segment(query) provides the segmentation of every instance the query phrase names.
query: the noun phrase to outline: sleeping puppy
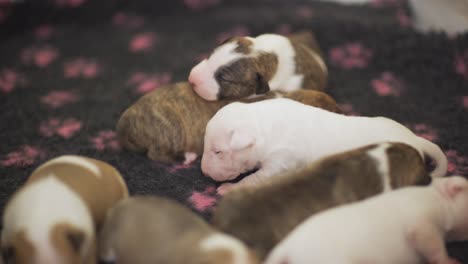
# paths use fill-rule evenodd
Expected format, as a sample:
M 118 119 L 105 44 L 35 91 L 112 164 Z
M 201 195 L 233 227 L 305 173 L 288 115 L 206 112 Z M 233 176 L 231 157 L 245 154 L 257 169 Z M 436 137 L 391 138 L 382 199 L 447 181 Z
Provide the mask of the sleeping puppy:
M 233 264 L 252 264 L 257 263 L 256 259 L 243 243 L 237 239 L 221 233 L 217 231 L 188 209 L 177 203 L 167 199 L 155 197 L 136 196 L 122 201 L 110 211 L 100 236 L 100 259 L 109 262 L 115 262 L 121 264 L 131 264 L 135 263 L 142 264 L 164 263 L 177 264 L 216 264 L 220 263 Z
M 445 247 L 445 241 L 459 241 L 468 239 L 468 182 L 465 178 L 457 176 L 435 179 L 430 186 L 422 187 L 409 187 L 379 195 L 360 202 L 331 209 L 310 217 L 290 233 L 272 252 L 265 263 L 269 264 L 348 263 L 352 264 L 371 263 L 375 264 L 420 263 L 454 264 L 459 262 L 449 257 Z
M 288 38 L 277 34 L 265 34 L 254 37 L 237 37 L 229 39 L 211 53 L 210 57 L 202 61 L 192 69 L 188 78 L 190 83 L 194 86 L 195 92 L 203 98 L 211 101 L 225 99 L 238 99 L 262 94 L 268 91 L 277 91 L 288 92 L 303 88 L 323 91 L 327 81 L 327 68 L 321 56 L 316 40 L 310 32 L 302 32 Z
M 24 186 L 15 193 L 7 204 L 3 216 L 3 229 L 1 239 L 3 263 L 37 264 L 82 263 L 96 263 L 96 252 L 95 229 L 101 225 L 105 217 L 107 210 L 119 200 L 128 196 L 128 190 L 119 172 L 109 164 L 98 160 L 77 156 L 67 155 L 50 160 L 36 169 L 28 179 Z
M 209 102 L 195 94 L 190 84 L 182 82 L 162 87 L 142 97 L 122 114 L 117 124 L 117 134 L 120 142 L 123 147 L 132 151 L 145 153 L 150 159 L 166 163 L 183 162 L 187 164 L 192 162 L 203 153 L 203 142 L 206 125 L 210 119 L 220 108 L 233 101 L 227 100 Z M 270 92 L 253 99 L 244 99 L 245 103 L 283 96 L 332 111 L 339 112 L 336 102 L 330 97 L 324 93 L 310 90 L 299 90 L 289 94 L 285 94 Z
M 443 176 L 447 169 L 447 159 L 438 146 L 427 140 L 417 136 L 404 126 L 390 119 L 382 117 L 369 117 L 347 116 L 334 113 L 283 98 L 278 98 L 249 104 L 239 103 L 232 103 L 220 109 L 208 123 L 206 128 L 204 152 L 202 158 L 201 167 L 204 174 L 217 181 L 225 181 L 234 179 L 243 173 L 258 169 L 258 170 L 239 181 L 236 185 L 252 185 L 285 171 L 302 167 L 313 161 L 325 156 L 349 150 L 366 145 L 384 141 L 392 141 L 406 143 L 417 149 L 422 157 L 427 154 L 436 162 L 437 166 L 431 175 L 435 177 Z M 235 184 L 225 183 L 217 190 L 224 192 Z
M 214 212 L 213 219 L 214 225 L 222 231 L 240 239 L 253 249 L 261 259 L 294 228 L 308 217 L 313 214 L 338 205 L 357 201 L 384 192 L 404 186 L 416 184 L 425 184 L 431 181 L 426 172 L 424 163 L 417 150 L 405 144 L 397 143 L 381 143 L 376 145 L 371 145 L 324 158 L 300 170 L 291 172 L 271 178 L 265 183 L 245 188 L 237 188 L 226 194 L 220 201 Z

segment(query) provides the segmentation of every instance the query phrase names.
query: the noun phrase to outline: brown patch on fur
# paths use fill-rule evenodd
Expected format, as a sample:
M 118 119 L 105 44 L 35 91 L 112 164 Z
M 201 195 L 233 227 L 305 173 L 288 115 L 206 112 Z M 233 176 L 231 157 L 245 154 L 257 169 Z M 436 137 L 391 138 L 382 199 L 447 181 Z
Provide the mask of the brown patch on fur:
M 262 260 L 275 245 L 279 242 L 294 228 L 309 216 L 329 208 L 344 204 L 361 200 L 377 194 L 383 191 L 383 186 L 377 164 L 366 152 L 378 145 L 370 145 L 364 147 L 334 155 L 328 157 L 313 163 L 307 167 L 298 171 L 276 176 L 261 185 L 235 189 L 222 198 L 213 215 L 213 223 L 219 229 L 240 239 L 253 249 Z M 392 182 L 399 182 L 394 187 L 398 187 L 416 184 L 420 179 L 419 170 L 412 169 L 422 164 L 414 164 L 414 159 L 399 158 L 396 164 L 394 160 L 390 164 L 400 167 L 392 173 Z M 405 148 L 391 146 L 392 152 L 413 152 Z M 417 173 L 414 175 L 408 175 L 407 171 Z M 401 175 L 397 172 L 405 172 Z M 396 156 L 392 154 L 390 158 Z
M 54 225 L 50 233 L 50 239 L 53 245 L 56 249 L 62 256 L 64 263 L 75 264 L 82 264 L 80 263 L 91 264 L 96 263 L 96 251 L 95 246 L 94 237 L 86 237 L 86 234 L 81 230 L 67 223 L 59 223 Z M 77 249 L 70 240 L 70 236 L 79 236 L 82 240 Z M 83 248 L 83 246 L 92 246 L 89 248 Z M 88 243 L 91 241 L 91 244 Z
M 327 110 L 331 112 L 339 113 L 343 113 L 339 107 L 334 99 L 325 93 L 319 91 L 311 90 L 298 90 L 285 94 L 284 97 L 290 99 L 300 102 L 304 104 L 313 106 L 321 108 Z
M 313 33 L 309 31 L 300 31 L 290 35 L 289 36 L 290 41 L 295 42 L 301 43 L 315 52 L 320 56 L 322 56 L 322 51 Z
M 0 262 L 6 264 L 10 263 L 23 264 L 34 263 L 36 251 L 31 241 L 29 241 L 24 231 L 21 231 L 14 234 L 12 238 L 7 238 L 8 244 L 2 244 L 2 258 L 8 257 L 8 259 L 3 259 L 4 262 Z
M 405 186 L 409 182 L 413 182 L 418 185 L 427 185 L 431 182 L 431 178 L 427 172 L 425 168 L 425 163 L 423 159 L 417 150 L 410 146 L 406 144 L 400 143 L 394 143 L 385 151 L 389 157 L 389 163 L 391 183 L 392 188 L 397 188 Z M 415 164 L 413 167 L 399 166 L 399 164 L 404 164 L 406 163 L 410 163 Z
M 202 219 L 186 207 L 172 200 L 151 196 L 135 196 L 122 201 L 111 210 L 101 232 L 99 239 L 100 256 L 104 256 L 109 249 L 113 249 L 119 260 L 119 264 L 148 263 L 169 263 L 176 264 L 195 263 L 212 264 L 228 262 L 216 262 L 221 258 L 228 259 L 232 257 L 230 252 L 223 250 L 203 251 L 199 246 L 202 240 L 215 233 L 215 230 Z
M 295 73 L 300 74 L 304 76 L 303 80 L 302 87 L 306 89 L 310 89 L 322 91 L 325 89 L 327 82 L 328 75 L 327 70 L 324 70 L 321 65 L 313 54 L 315 53 L 316 57 L 321 57 L 321 53 L 315 40 L 312 35 L 312 40 L 307 41 L 302 37 L 289 37 L 290 41 L 295 51 L 295 55 L 296 69 Z M 317 46 L 317 48 L 311 49 L 309 45 Z M 307 39 L 307 34 L 305 38 Z M 323 59 L 323 63 L 325 63 Z
M 257 70 L 265 79 L 265 80 L 269 81 L 272 79 L 276 72 L 278 67 L 278 58 L 274 53 L 264 52 L 257 56 L 255 61 Z
M 251 53 L 251 47 L 253 43 L 252 41 L 244 37 L 240 37 L 236 39 L 237 43 L 238 46 L 236 47 L 235 51 L 239 53 L 246 54 L 246 55 Z
M 95 175 L 94 173 L 85 167 L 76 164 L 65 162 L 55 162 L 48 164 L 46 163 L 33 172 L 26 183 L 27 184 L 52 175 L 67 185 L 83 199 L 91 213 L 94 220 L 98 228 L 102 224 L 108 209 L 112 207 L 116 202 L 123 198 L 128 197 L 128 190 L 119 172 L 112 166 L 102 161 L 84 157 L 80 157 L 97 166 L 100 170 L 100 176 Z
M 117 135 L 122 146 L 129 150 L 137 152 L 144 152 L 150 159 L 166 163 L 179 162 L 183 161 L 185 152 L 193 152 L 200 156 L 203 152 L 204 136 L 207 123 L 221 107 L 235 101 L 254 102 L 277 97 L 281 93 L 269 92 L 252 99 L 207 101 L 196 95 L 190 83 L 182 82 L 162 87 L 142 97 L 122 114 L 117 124 Z M 305 92 L 301 90 L 291 93 L 291 99 L 307 104 L 323 108 L 332 111 L 332 101 L 324 94 Z M 281 94 L 281 97 L 288 97 L 288 95 Z
M 257 75 L 258 71 L 255 58 L 251 57 L 247 57 L 238 59 L 231 63 L 220 67 L 215 71 L 214 76 L 220 87 L 217 97 L 220 100 L 231 100 L 243 98 L 256 94 L 256 91 L 258 86 Z

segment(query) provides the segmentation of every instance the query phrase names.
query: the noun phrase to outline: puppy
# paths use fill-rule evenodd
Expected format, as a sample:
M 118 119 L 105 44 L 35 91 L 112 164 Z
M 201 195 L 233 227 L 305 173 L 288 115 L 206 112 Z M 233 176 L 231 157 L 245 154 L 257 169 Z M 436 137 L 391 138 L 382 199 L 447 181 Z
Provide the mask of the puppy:
M 242 173 L 258 168 L 258 170 L 242 179 L 237 185 L 252 185 L 285 171 L 301 167 L 313 161 L 325 156 L 349 150 L 366 145 L 386 141 L 394 141 L 409 144 L 418 150 L 423 157 L 425 153 L 435 160 L 437 166 L 431 175 L 435 177 L 443 176 L 447 169 L 447 159 L 438 146 L 429 141 L 417 136 L 404 126 L 390 119 L 382 117 L 362 117 L 341 115 L 303 104 L 288 99 L 278 98 L 249 104 L 239 103 L 233 103 L 221 108 L 208 123 L 206 130 L 204 151 L 201 166 L 203 173 L 217 181 L 223 181 L 232 180 Z M 229 183 L 221 185 L 221 191 L 225 191 L 235 185 Z
M 327 81 L 327 68 L 321 56 L 316 40 L 310 32 L 302 32 L 289 38 L 275 34 L 265 34 L 254 37 L 237 37 L 229 39 L 211 53 L 210 57 L 202 61 L 192 69 L 189 75 L 189 82 L 193 84 L 196 93 L 206 100 L 237 99 L 250 97 L 270 91 L 290 92 L 301 88 L 323 91 Z
M 2 256 L 5 264 L 12 263 L 58 264 L 63 263 L 96 263 L 96 254 L 95 229 L 101 225 L 108 209 L 119 200 L 128 196 L 128 190 L 119 172 L 112 166 L 104 162 L 79 156 L 66 155 L 50 160 L 35 170 L 24 185 L 14 194 L 7 204 L 3 216 L 3 229 L 1 238 Z
M 117 124 L 117 135 L 122 146 L 127 149 L 138 152 L 144 152 L 150 159 L 166 163 L 183 162 L 187 164 L 192 162 L 203 153 L 203 140 L 207 123 L 220 108 L 233 101 L 225 100 L 210 102 L 203 99 L 195 94 L 190 84 L 181 82 L 165 86 L 142 97 L 122 114 Z M 300 90 L 289 94 L 275 93 L 271 92 L 252 99 L 244 99 L 245 103 L 278 97 L 286 97 L 329 110 L 339 112 L 336 102 L 330 97 L 324 93 L 310 90 Z
M 188 209 L 177 203 L 164 198 L 137 196 L 122 201 L 110 211 L 103 229 L 100 235 L 100 260 L 115 262 L 121 264 L 169 263 L 174 264 L 216 264 L 220 263 L 233 264 L 250 264 L 257 263 L 256 259 L 243 243 L 237 239 L 221 233 L 215 230 L 204 221 Z
M 430 186 L 422 187 L 409 187 L 379 195 L 364 201 L 331 209 L 310 217 L 295 229 L 275 248 L 267 259 L 266 264 L 335 263 L 371 263 L 375 264 L 414 263 L 459 263 L 447 255 L 444 240 L 453 241 L 468 240 L 468 183 L 465 178 L 458 176 L 435 179 Z
M 430 178 L 426 172 L 424 163 L 417 150 L 405 144 L 397 143 L 383 143 L 375 145 L 371 145 L 324 158 L 300 170 L 271 178 L 267 182 L 247 188 L 239 188 L 227 193 L 220 201 L 214 212 L 213 219 L 214 225 L 222 231 L 239 238 L 255 251 L 261 259 L 295 227 L 311 215 L 331 207 L 360 200 L 374 195 L 404 186 L 416 184 L 424 184 L 430 182 Z
M 448 34 L 459 34 L 468 31 L 468 0 L 448 0 L 444 1 L 434 0 L 410 0 L 409 3 L 413 13 L 413 17 L 415 28 L 422 32 L 435 31 L 442 31 Z

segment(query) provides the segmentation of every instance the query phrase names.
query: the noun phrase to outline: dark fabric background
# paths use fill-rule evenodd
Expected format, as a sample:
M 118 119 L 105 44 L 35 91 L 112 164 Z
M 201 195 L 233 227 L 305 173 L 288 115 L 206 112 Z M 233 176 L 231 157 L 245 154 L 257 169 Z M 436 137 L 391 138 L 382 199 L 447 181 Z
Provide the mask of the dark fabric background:
M 143 156 L 121 151 L 115 138 L 114 128 L 120 113 L 143 94 L 169 82 L 186 80 L 190 69 L 218 43 L 231 35 L 255 35 L 267 32 L 288 33 L 305 29 L 314 31 L 324 52 L 324 57 L 330 70 L 328 91 L 341 105 L 348 114 L 389 117 L 406 125 L 416 133 L 438 143 L 450 159 L 449 174 L 468 175 L 468 141 L 465 137 L 468 127 L 468 35 L 448 36 L 441 34 L 419 34 L 411 29 L 410 11 L 403 0 L 376 0 L 367 5 L 351 6 L 302 0 L 236 0 L 131 1 L 119 0 L 93 1 L 89 0 L 13 1 L 0 0 L 0 208 L 23 182 L 35 167 L 49 159 L 62 154 L 80 154 L 104 160 L 117 167 L 124 176 L 132 194 L 156 194 L 175 199 L 189 206 L 208 219 L 216 198 L 215 191 L 216 183 L 201 175 L 199 162 L 189 167 L 176 164 L 169 166 L 150 161 Z M 451 254 L 468 264 L 467 243 L 450 244 Z

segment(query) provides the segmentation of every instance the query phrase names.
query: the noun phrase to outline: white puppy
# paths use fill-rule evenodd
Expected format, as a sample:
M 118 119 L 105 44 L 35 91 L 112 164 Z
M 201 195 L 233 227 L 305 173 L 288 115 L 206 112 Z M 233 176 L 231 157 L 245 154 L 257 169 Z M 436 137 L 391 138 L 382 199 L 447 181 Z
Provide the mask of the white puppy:
M 259 170 L 241 180 L 240 184 L 254 184 L 262 181 L 267 178 L 285 171 L 302 167 L 320 158 L 359 147 L 384 141 L 390 141 L 406 143 L 418 150 L 423 158 L 426 153 L 436 162 L 437 166 L 430 176 L 437 177 L 445 175 L 447 168 L 447 159 L 439 147 L 429 141 L 417 136 L 404 126 L 390 119 L 382 117 L 367 117 L 345 116 L 302 104 L 288 99 L 273 99 L 249 104 L 241 103 L 232 103 L 219 110 L 209 122 L 206 129 L 204 151 L 201 165 L 203 173 L 217 181 L 231 180 L 243 173 L 259 168 Z M 224 191 L 230 188 L 231 184 L 225 183 L 218 191 Z
M 420 187 L 408 187 L 376 196 L 360 202 L 331 209 L 318 214 L 311 217 L 296 228 L 282 241 L 273 250 L 265 263 L 270 264 L 330 263 L 339 264 L 345 263 L 352 264 L 370 263 L 374 264 L 435 263 L 440 264 L 459 263 L 447 255 L 444 240 L 457 241 L 468 239 L 468 181 L 459 175 L 445 178 L 435 179 L 430 186 Z

